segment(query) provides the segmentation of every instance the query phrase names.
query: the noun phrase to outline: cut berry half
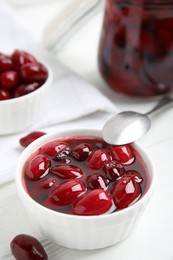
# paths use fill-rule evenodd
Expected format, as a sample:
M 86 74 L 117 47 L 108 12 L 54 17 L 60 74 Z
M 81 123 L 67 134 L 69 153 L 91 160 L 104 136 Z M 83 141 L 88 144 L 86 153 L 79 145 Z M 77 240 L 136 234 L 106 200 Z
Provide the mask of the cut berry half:
M 73 205 L 72 213 L 76 215 L 83 215 L 87 216 L 92 215 L 99 215 L 107 213 L 111 210 L 113 211 L 115 208 L 113 204 L 112 197 L 105 191 L 101 189 L 96 189 L 91 191 L 90 191 L 86 194 L 77 200 Z

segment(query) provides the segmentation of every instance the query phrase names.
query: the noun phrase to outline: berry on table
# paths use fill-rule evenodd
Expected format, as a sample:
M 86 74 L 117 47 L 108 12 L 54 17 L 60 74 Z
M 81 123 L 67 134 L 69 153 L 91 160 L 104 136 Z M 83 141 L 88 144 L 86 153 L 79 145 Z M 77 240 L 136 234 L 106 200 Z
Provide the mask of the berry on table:
M 14 237 L 10 244 L 11 251 L 16 260 L 47 260 L 48 258 L 47 254 L 40 242 L 37 239 L 30 235 L 25 234 L 21 234 Z
M 39 131 L 36 131 L 32 132 L 28 134 L 21 138 L 20 137 L 19 143 L 20 141 L 21 146 L 26 147 L 34 141 L 40 137 L 46 134 L 47 133 Z

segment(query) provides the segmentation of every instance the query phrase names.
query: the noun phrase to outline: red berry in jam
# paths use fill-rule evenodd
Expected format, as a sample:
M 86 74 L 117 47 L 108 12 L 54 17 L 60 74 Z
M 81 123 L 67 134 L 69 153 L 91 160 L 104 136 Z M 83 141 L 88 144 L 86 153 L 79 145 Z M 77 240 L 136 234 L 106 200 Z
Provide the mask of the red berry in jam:
M 88 188 L 92 190 L 95 189 L 101 189 L 106 190 L 108 189 L 108 185 L 109 181 L 102 175 L 98 173 L 94 173 L 96 174 L 92 174 L 88 176 L 87 175 L 86 181 Z
M 119 162 L 124 165 L 129 165 L 133 163 L 135 159 L 134 153 L 133 152 L 129 145 L 121 145 L 117 146 L 111 145 L 109 149 L 110 149 L 111 154 L 114 160 L 117 160 L 115 161 Z
M 102 168 L 105 164 L 111 160 L 111 158 L 108 152 L 104 149 L 99 149 L 94 151 L 93 151 L 91 155 L 88 158 L 87 162 L 90 168 L 96 170 Z
M 42 205 L 53 210 L 67 214 L 86 215 L 96 215 L 108 213 L 125 208 L 136 202 L 145 191 L 147 181 L 145 179 L 146 170 L 140 156 L 133 147 L 128 145 L 118 146 L 110 145 L 100 138 L 92 137 L 74 137 L 58 138 L 43 145 L 25 162 L 24 175 L 27 191 L 33 199 Z M 24 145 L 27 145 L 28 140 L 24 140 Z
M 134 177 L 130 176 L 124 176 L 116 182 L 113 187 L 111 193 L 115 204 L 118 209 L 122 209 L 127 207 L 131 205 L 138 200 L 141 195 L 141 192 L 139 184 L 135 181 Z
M 15 258 L 17 260 L 47 260 L 48 258 L 47 254 L 44 249 L 40 242 L 35 238 L 29 235 L 23 234 L 19 234 L 21 235 L 17 235 L 11 242 L 10 245 L 12 254 Z
M 90 154 L 92 150 L 92 148 L 90 144 L 85 143 L 81 143 L 79 144 L 74 147 L 73 148 L 71 152 L 72 156 L 76 158 L 77 160 L 82 161 L 86 159 L 87 159 Z
M 121 164 L 114 161 L 112 161 L 104 165 L 103 169 L 106 174 L 106 175 L 110 181 L 115 181 L 124 175 L 125 171 L 125 169 Z
M 6 100 L 10 99 L 10 92 L 9 94 L 8 90 L 2 89 L 0 87 L 0 100 Z
M 43 177 L 48 174 L 49 169 L 51 165 L 51 161 L 50 160 L 47 156 L 43 155 L 37 155 L 28 161 L 27 162 L 25 171 L 27 176 L 32 180 L 37 180 Z
M 0 73 L 11 70 L 13 70 L 13 63 L 10 57 L 1 53 L 0 54 Z
M 20 137 L 19 143 L 20 141 L 21 146 L 26 147 L 34 141 L 40 137 L 46 134 L 45 132 L 37 131 L 33 132 L 32 132 L 21 138 Z
M 42 181 L 42 182 L 41 186 L 45 189 L 47 189 L 53 186 L 57 181 L 57 180 L 51 177 L 50 177 L 46 179 Z
M 20 70 L 21 76 L 24 81 L 31 82 L 41 82 L 41 83 L 45 82 L 48 76 L 48 72 L 47 70 L 42 64 L 38 63 L 29 63 L 22 65 Z
M 14 64 L 17 69 L 20 69 L 21 66 L 27 63 L 35 63 L 37 62 L 35 57 L 27 52 L 25 51 L 19 50 L 15 50 L 12 55 L 11 58 L 12 56 L 12 60 Z
M 27 94 L 29 94 L 34 91 L 40 87 L 40 84 L 36 82 L 32 82 L 34 83 L 28 83 L 17 86 L 14 91 L 13 96 L 15 98 L 26 95 Z
M 15 71 L 6 71 L 2 73 L 0 77 L 1 85 L 2 88 L 7 89 L 7 90 L 12 89 L 16 87 L 19 81 L 19 76 L 17 72 Z
M 75 179 L 82 178 L 83 174 L 83 172 L 79 167 L 72 165 L 67 165 L 63 164 L 65 165 L 60 165 L 52 167 L 51 169 L 51 173 L 55 174 L 57 176 L 62 179 Z
M 67 158 L 57 158 L 56 156 L 52 158 L 53 160 L 61 164 L 61 165 L 66 164 L 70 164 L 71 163 L 71 159 Z
M 68 164 L 68 159 L 66 158 L 69 154 L 70 152 L 69 147 L 65 145 L 63 148 L 63 145 L 61 150 L 60 148 L 60 151 L 54 156 L 53 160 L 58 161 L 62 161 L 60 162 L 66 161 Z
M 86 215 L 84 216 L 91 215 L 100 215 L 106 213 L 111 210 L 112 207 L 113 209 L 113 204 L 111 196 L 105 191 L 101 189 L 95 189 L 91 191 L 90 191 L 85 195 L 80 198 L 76 201 L 75 201 L 73 205 L 73 209 L 72 213 L 76 215 Z
M 69 151 L 69 145 L 67 143 L 58 141 L 59 140 L 53 141 L 52 141 L 48 143 L 42 147 L 41 146 L 40 153 L 50 156 L 55 156 L 60 155 L 59 157 L 61 158 L 61 156 L 64 152 L 65 151 Z
M 138 172 L 134 170 L 130 170 L 126 172 L 127 177 L 128 176 L 130 176 L 134 177 L 135 181 L 138 183 L 142 183 L 143 182 L 143 178 L 141 174 Z
M 84 193 L 86 192 L 86 187 L 81 181 L 77 180 L 70 180 L 61 184 L 52 192 L 50 196 L 50 200 L 54 203 L 59 206 L 64 206 L 72 203 L 73 202 L 80 196 Z

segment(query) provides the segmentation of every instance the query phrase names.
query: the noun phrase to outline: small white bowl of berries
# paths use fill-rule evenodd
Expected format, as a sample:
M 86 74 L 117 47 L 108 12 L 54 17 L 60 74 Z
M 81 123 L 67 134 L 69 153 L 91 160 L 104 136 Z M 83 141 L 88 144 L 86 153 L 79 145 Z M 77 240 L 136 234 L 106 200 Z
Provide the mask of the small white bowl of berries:
M 33 124 L 39 120 L 43 111 L 47 91 L 51 84 L 52 76 L 51 70 L 49 66 L 34 55 L 28 52 L 21 50 L 16 49 L 9 55 L 3 54 L 5 53 L 0 53 L 0 135 L 10 134 L 22 131 L 26 129 Z
M 153 190 L 154 176 L 154 172 L 152 160 L 146 151 L 140 146 L 136 144 L 130 144 L 117 146 L 106 143 L 102 138 L 100 130 L 90 129 L 72 129 L 50 134 L 45 134 L 28 145 L 32 138 L 29 134 L 21 143 L 27 146 L 22 153 L 17 166 L 16 175 L 16 183 L 19 196 L 25 207 L 32 224 L 48 239 L 62 246 L 81 250 L 102 248 L 113 245 L 123 240 L 131 234 L 140 218 L 150 199 Z

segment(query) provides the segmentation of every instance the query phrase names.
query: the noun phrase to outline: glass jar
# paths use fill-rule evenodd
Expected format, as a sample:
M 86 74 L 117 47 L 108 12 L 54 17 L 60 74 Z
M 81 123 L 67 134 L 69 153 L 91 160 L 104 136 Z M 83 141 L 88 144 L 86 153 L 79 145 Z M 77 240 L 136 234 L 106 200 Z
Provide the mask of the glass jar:
M 107 0 L 106 5 L 102 31 L 99 48 L 99 69 L 101 74 L 108 85 L 115 90 L 131 96 L 149 97 L 162 95 L 170 92 L 173 86 L 173 1 L 169 0 Z

